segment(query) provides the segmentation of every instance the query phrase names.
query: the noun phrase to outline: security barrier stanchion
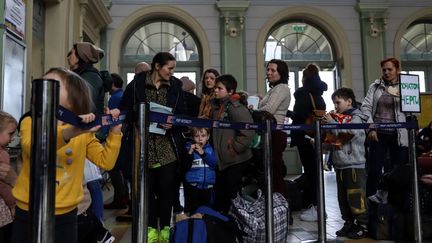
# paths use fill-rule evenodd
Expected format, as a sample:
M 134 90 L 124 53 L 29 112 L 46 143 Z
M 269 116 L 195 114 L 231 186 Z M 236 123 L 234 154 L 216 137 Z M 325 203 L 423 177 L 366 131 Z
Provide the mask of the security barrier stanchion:
M 148 103 L 138 103 L 136 108 L 136 128 L 134 134 L 134 147 L 133 151 L 134 155 L 133 169 L 132 198 L 132 206 L 133 208 L 132 213 L 133 217 L 132 232 L 132 242 L 137 243 L 147 242 L 147 234 L 149 209 L 148 205 L 149 199 L 148 171 L 147 154 L 147 143 L 149 123 L 149 107 Z
M 32 139 L 30 175 L 30 219 L 32 227 L 31 238 L 33 243 L 49 243 L 54 242 L 54 232 L 55 220 L 54 216 L 55 200 L 55 195 L 56 151 L 57 123 L 56 115 L 59 98 L 59 82 L 55 80 L 35 79 L 32 84 L 32 96 L 33 98 L 31 107 L 32 127 Z
M 265 180 L 265 184 L 266 188 L 265 193 L 265 200 L 266 232 L 266 243 L 274 243 L 274 234 L 273 229 L 274 231 L 273 214 L 273 202 L 272 191 L 273 193 L 272 184 L 272 172 L 271 159 L 272 155 L 271 132 L 271 121 L 267 119 L 265 122 L 265 127 L 266 129 L 264 133 L 264 158 Z
M 321 135 L 320 122 L 318 119 L 315 123 L 315 150 L 316 154 L 317 172 L 317 184 L 318 182 L 317 191 L 317 199 L 318 227 L 318 242 L 326 242 L 326 230 L 325 207 L 324 186 L 323 165 L 322 160 L 322 156 Z
M 315 148 L 315 157 L 317 168 L 317 202 L 318 224 L 318 240 L 307 240 L 301 242 L 318 242 L 322 243 L 329 242 L 338 242 L 334 240 L 327 240 L 326 228 L 325 209 L 324 183 L 322 154 L 321 133 L 320 122 L 321 121 L 317 120 L 314 125 L 315 125 L 315 136 L 314 140 L 315 140 L 314 144 Z
M 413 183 L 412 187 L 413 193 L 413 202 L 414 230 L 415 242 L 422 242 L 422 228 L 420 212 L 420 208 L 419 195 L 418 184 L 417 161 L 416 157 L 415 136 L 415 128 L 410 128 L 408 132 L 409 132 L 409 161 L 412 166 L 412 173 Z M 410 116 L 406 118 L 411 121 L 416 118 Z

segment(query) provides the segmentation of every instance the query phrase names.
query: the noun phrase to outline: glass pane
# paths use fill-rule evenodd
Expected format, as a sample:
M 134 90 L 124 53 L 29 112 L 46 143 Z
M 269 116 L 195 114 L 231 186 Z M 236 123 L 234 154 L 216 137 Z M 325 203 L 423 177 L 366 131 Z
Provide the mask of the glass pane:
M 185 76 L 189 78 L 193 83 L 197 84 L 196 81 L 196 72 L 176 72 L 175 71 L 174 76 L 180 79 L 181 78 Z M 195 87 L 194 94 L 196 94 L 196 89 Z
M 127 84 L 129 84 L 133 79 L 135 75 L 135 73 L 131 72 L 129 73 L 127 73 Z
M 425 74 L 425 72 L 423 71 L 409 71 L 409 74 L 418 75 L 419 75 L 420 91 L 421 92 L 426 92 Z
M 326 104 L 326 109 L 327 111 L 334 110 L 334 106 L 331 97 L 335 89 L 334 84 L 334 73 L 331 71 L 320 71 L 319 75 L 320 75 L 322 81 L 324 81 L 328 86 L 328 90 L 323 93 L 323 97 Z
M 332 50 L 329 42 L 325 36 L 317 29 L 315 27 L 305 23 L 294 22 L 292 23 L 288 23 L 271 32 L 266 42 L 265 51 L 265 60 L 268 61 L 274 58 L 290 61 L 329 61 L 333 60 Z
M 432 46 L 429 44 L 432 43 L 432 24 L 428 23 L 420 23 L 409 27 L 404 35 L 401 40 L 401 60 L 432 60 Z
M 150 23 L 144 25 L 134 32 L 125 43 L 124 50 L 124 60 L 135 63 L 139 61 L 151 61 L 153 56 L 157 53 L 163 51 L 169 52 L 175 56 L 177 61 L 197 61 L 199 57 L 198 49 L 195 41 L 189 32 L 182 27 L 173 23 L 163 21 Z
M 2 110 L 11 114 L 15 119 L 19 120 L 19 119 L 23 113 L 22 111 L 23 101 L 23 94 L 25 74 L 24 66 L 25 54 L 25 47 L 19 44 L 14 40 L 7 35 L 4 41 L 5 45 L 4 52 L 5 59 L 4 68 L 4 86 L 3 95 L 1 96 L 3 105 Z
M 288 109 L 291 110 L 293 110 L 295 100 L 294 95 L 295 89 L 296 91 L 295 78 L 295 73 L 293 72 L 289 72 L 289 77 L 288 84 L 290 89 L 291 95 L 290 104 Z

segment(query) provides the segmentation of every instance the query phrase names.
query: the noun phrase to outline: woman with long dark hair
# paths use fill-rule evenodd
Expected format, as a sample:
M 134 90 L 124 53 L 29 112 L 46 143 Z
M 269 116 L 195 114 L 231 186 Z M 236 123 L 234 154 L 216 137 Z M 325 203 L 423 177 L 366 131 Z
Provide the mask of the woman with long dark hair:
M 140 217 L 149 217 L 148 242 L 168 242 L 171 216 L 172 209 L 174 204 L 177 187 L 178 169 L 178 162 L 181 160 L 180 155 L 183 145 L 180 141 L 181 133 L 181 128 L 175 127 L 170 124 L 163 124 L 161 123 L 157 125 L 165 130 L 165 134 L 150 133 L 147 139 L 148 145 L 149 187 L 149 215 L 137 215 Z M 173 76 L 176 65 L 176 60 L 174 56 L 167 52 L 159 52 L 153 57 L 150 71 L 138 73 L 132 82 L 128 84 L 124 93 L 120 107 L 121 110 L 128 111 L 133 110 L 135 104 L 142 102 L 151 102 L 171 108 L 173 114 L 186 114 L 183 96 L 181 81 Z M 123 142 L 120 156 L 125 155 L 125 159 L 131 163 L 132 159 L 132 148 L 133 144 L 130 134 L 128 140 Z
M 274 116 L 278 124 L 283 124 L 290 102 L 290 89 L 288 86 L 288 73 L 289 75 L 288 65 L 283 60 L 273 59 L 267 63 L 266 73 L 267 79 L 270 89 L 259 103 L 259 110 L 268 112 Z M 287 135 L 284 131 L 276 130 L 271 133 L 272 141 L 272 157 L 273 179 L 273 188 L 275 192 L 280 192 L 287 200 L 288 196 L 288 192 L 284 180 L 285 168 L 283 158 L 283 153 L 287 144 Z
M 216 78 L 220 75 L 218 71 L 212 68 L 208 68 L 210 69 L 205 70 L 203 75 L 202 84 L 201 103 L 198 117 L 202 118 L 206 118 L 208 119 L 212 117 L 211 112 L 211 100 L 213 100 L 215 96 L 214 93 L 215 86 L 216 82 Z

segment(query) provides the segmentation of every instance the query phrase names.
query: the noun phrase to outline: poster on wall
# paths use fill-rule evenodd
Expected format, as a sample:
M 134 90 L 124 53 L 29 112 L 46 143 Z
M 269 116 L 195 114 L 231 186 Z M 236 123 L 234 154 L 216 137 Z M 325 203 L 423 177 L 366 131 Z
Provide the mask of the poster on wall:
M 6 0 L 5 5 L 5 25 L 7 29 L 18 37 L 22 39 L 24 39 L 25 21 L 25 5 L 24 0 Z
M 20 44 L 18 40 L 9 34 L 5 35 L 3 44 L 4 48 L 3 71 L 4 69 L 3 85 L 1 97 L 1 102 L 2 106 L 1 109 L 11 114 L 18 120 L 23 113 L 24 88 L 25 68 L 25 52 L 26 50 L 24 45 Z
M 400 74 L 400 82 L 399 86 L 400 96 L 401 111 L 404 112 L 408 112 L 419 113 L 421 112 L 420 105 L 420 96 L 419 77 L 418 75 L 404 74 Z

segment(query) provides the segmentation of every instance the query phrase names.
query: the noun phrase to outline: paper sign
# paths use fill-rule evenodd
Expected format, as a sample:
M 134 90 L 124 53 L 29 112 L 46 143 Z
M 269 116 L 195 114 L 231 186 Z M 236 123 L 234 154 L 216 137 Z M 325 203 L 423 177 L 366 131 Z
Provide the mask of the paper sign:
M 150 102 L 150 111 L 162 113 L 167 114 L 172 114 L 172 108 L 165 106 L 152 102 Z M 165 129 L 161 127 L 158 123 L 152 122 L 149 126 L 149 132 L 152 133 L 163 135 L 165 135 L 166 131 Z
M 400 74 L 400 85 L 399 83 L 400 97 L 401 111 L 404 112 L 412 112 L 417 113 L 421 112 L 420 105 L 420 96 L 419 77 L 418 75 L 402 74 Z
M 258 105 L 260 100 L 258 96 L 248 96 L 247 100 L 248 104 L 248 107 L 254 110 L 258 110 Z

